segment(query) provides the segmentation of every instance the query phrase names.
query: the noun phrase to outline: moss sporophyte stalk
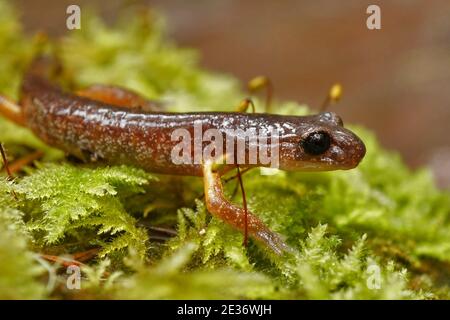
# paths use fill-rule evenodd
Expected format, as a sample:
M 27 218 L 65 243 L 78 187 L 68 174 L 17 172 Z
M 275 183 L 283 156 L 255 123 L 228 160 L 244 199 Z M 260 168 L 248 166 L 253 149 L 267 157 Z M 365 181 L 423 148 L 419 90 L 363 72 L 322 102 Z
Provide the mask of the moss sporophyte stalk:
M 437 189 L 428 169 L 410 171 L 395 152 L 385 150 L 369 130 L 356 126 L 349 126 L 366 144 L 367 153 L 359 166 L 349 171 L 302 173 L 280 171 L 270 177 L 251 170 L 244 177 L 248 208 L 292 248 L 293 254 L 279 256 L 252 241 L 244 248 L 242 234 L 208 214 L 202 196 L 202 182 L 200 178 L 153 174 L 133 166 L 98 162 L 85 164 L 66 158 L 63 153 L 46 145 L 30 131 L 0 118 L 0 140 L 5 146 L 11 163 L 39 149 L 44 155 L 17 174 L 13 182 L 4 178 L 0 186 L 0 261 L 9 261 L 0 265 L 0 294 L 2 298 L 63 298 L 214 299 L 233 298 L 258 299 L 404 299 L 449 298 L 450 226 L 450 195 Z M 114 26 L 106 26 L 96 14 L 84 15 L 81 29 L 70 31 L 61 40 L 49 40 L 48 46 L 57 47 L 66 79 L 81 88 L 98 82 L 126 87 L 142 94 L 147 100 L 168 101 L 166 109 L 179 112 L 230 111 L 246 96 L 237 80 L 229 76 L 209 72 L 198 67 L 196 50 L 177 47 L 164 36 L 164 22 L 154 14 L 132 20 L 136 13 L 131 11 L 123 14 Z M 24 33 L 10 2 L 0 1 L 0 92 L 16 100 L 23 72 L 43 45 Z M 80 266 L 83 275 L 79 289 L 69 289 L 64 286 L 48 286 L 49 272 L 42 265 L 38 254 L 60 257 L 94 250 L 94 258 L 87 259 Z M 271 108 L 284 115 L 303 115 L 311 113 L 309 109 L 294 102 L 274 101 Z M 239 193 L 233 198 L 235 182 L 224 184 L 225 194 L 236 203 L 242 203 Z M 66 283 L 68 274 L 58 269 L 59 263 L 52 265 L 57 283 Z M 256 107 L 265 104 L 255 99 Z

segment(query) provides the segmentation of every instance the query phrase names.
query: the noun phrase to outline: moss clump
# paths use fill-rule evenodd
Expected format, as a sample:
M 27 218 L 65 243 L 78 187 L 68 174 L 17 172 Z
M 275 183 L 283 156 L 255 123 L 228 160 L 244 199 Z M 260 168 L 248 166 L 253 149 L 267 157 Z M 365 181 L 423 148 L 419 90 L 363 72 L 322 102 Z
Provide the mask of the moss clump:
M 27 169 L 11 183 L 3 179 L 0 184 L 0 297 L 5 298 L 179 298 L 396 299 L 449 298 L 450 228 L 450 198 L 448 193 L 437 190 L 427 169 L 410 172 L 396 154 L 383 149 L 372 134 L 363 128 L 354 127 L 367 145 L 367 156 L 359 167 L 353 171 L 306 174 L 281 172 L 269 177 L 261 175 L 256 170 L 245 176 L 250 208 L 265 220 L 272 229 L 284 235 L 296 253 L 287 257 L 278 257 L 253 243 L 247 249 L 242 246 L 242 236 L 207 213 L 203 202 L 196 199 L 201 193 L 201 180 L 193 178 L 156 177 L 138 169 L 124 166 L 109 167 L 105 164 L 85 165 L 70 162 L 58 151 L 44 145 L 27 130 L 0 119 L 0 141 L 5 143 L 12 161 L 37 148 L 46 154 L 35 167 Z M 65 68 L 66 77 L 80 86 L 95 83 L 112 83 L 129 87 L 150 98 L 164 101 L 169 109 L 179 111 L 212 110 L 231 110 L 244 96 L 237 81 L 228 76 L 213 74 L 198 68 L 195 51 L 178 48 L 164 38 L 161 18 L 151 14 L 137 16 L 130 12 L 125 14 L 115 27 L 108 27 L 94 15 L 83 16 L 82 30 L 72 32 L 53 45 L 57 47 Z M 16 97 L 22 71 L 35 51 L 36 43 L 23 34 L 10 5 L 0 0 L 0 92 Z M 39 253 L 60 255 L 78 252 L 98 247 L 99 255 L 84 266 L 81 290 L 67 290 L 62 286 L 47 286 L 48 277 L 39 263 Z M 300 114 L 309 112 L 307 108 L 292 102 L 277 102 L 273 107 L 281 113 Z M 177 234 L 169 240 L 161 242 L 161 234 L 153 229 L 157 226 L 175 229 Z M 55 278 L 63 284 L 68 274 L 60 271 Z M 231 195 L 234 184 L 227 185 Z

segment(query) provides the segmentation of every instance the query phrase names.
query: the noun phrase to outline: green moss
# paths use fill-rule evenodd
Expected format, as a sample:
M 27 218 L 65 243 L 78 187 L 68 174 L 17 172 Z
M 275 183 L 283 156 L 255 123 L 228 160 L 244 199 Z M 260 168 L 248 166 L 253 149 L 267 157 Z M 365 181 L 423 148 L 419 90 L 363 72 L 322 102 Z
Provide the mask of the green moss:
M 23 213 L 18 210 L 10 208 L 11 202 L 6 200 L 9 199 L 10 184 L 3 179 L 0 185 L 0 192 L 1 196 L 0 205 L 2 209 L 0 216 L 0 295 L 0 299 L 39 299 L 45 297 L 46 291 L 45 286 L 36 279 L 43 274 L 44 270 L 39 264 L 36 259 L 36 255 L 30 252 L 27 248 L 27 244 L 30 240 L 28 232 L 22 219 Z
M 272 176 L 259 175 L 258 169 L 248 173 L 244 180 L 250 208 L 274 230 L 282 234 L 295 251 L 292 256 L 279 257 L 252 242 L 247 249 L 242 246 L 242 235 L 208 214 L 202 201 L 195 199 L 202 193 L 201 180 L 193 178 L 156 177 L 135 168 L 102 164 L 80 165 L 65 159 L 62 153 L 43 144 L 26 129 L 0 118 L 0 139 L 6 146 L 12 161 L 36 149 L 45 151 L 45 155 L 33 168 L 29 167 L 12 182 L 0 181 L 0 295 L 7 298 L 41 298 L 45 296 L 59 298 L 185 298 L 396 299 L 449 298 L 450 228 L 450 195 L 435 188 L 429 170 L 409 171 L 397 154 L 386 150 L 378 144 L 375 136 L 363 128 L 353 127 L 366 143 L 367 156 L 358 168 L 350 171 L 306 174 L 280 172 Z M 234 78 L 210 73 L 198 67 L 196 51 L 178 48 L 164 37 L 164 25 L 159 17 L 149 13 L 141 15 L 126 11 L 115 27 L 108 27 L 94 15 L 83 15 L 82 31 L 72 31 L 60 41 L 52 43 L 64 63 L 66 80 L 82 86 L 94 83 L 111 83 L 129 87 L 150 98 L 164 101 L 169 109 L 179 111 L 214 110 L 231 110 L 245 95 Z M 0 0 L 0 92 L 16 98 L 22 71 L 39 45 L 24 35 L 10 5 Z M 48 278 L 39 266 L 39 252 L 60 255 L 78 252 L 99 247 L 100 255 L 85 266 L 82 290 L 67 291 L 58 286 L 47 288 Z M 308 109 L 293 102 L 276 102 L 274 107 L 279 113 L 304 114 Z M 147 226 L 163 226 L 177 230 L 177 235 L 164 242 L 156 240 L 162 235 Z M 65 272 L 57 275 L 58 281 L 65 282 Z M 229 183 L 226 190 L 231 195 L 235 184 Z

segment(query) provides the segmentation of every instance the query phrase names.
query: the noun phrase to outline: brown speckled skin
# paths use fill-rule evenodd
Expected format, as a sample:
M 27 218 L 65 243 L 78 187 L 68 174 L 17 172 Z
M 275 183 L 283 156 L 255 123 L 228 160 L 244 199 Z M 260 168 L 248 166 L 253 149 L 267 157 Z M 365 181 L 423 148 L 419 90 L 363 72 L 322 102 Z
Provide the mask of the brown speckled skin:
M 171 161 L 171 150 L 179 141 L 171 141 L 171 133 L 178 128 L 187 129 L 193 138 L 193 121 L 201 121 L 203 129 L 215 128 L 223 132 L 227 129 L 244 129 L 255 128 L 260 133 L 276 129 L 280 138 L 280 169 L 312 171 L 323 170 L 349 169 L 355 167 L 365 155 L 365 145 L 354 133 L 344 128 L 338 116 L 329 112 L 313 116 L 287 116 L 267 114 L 232 113 L 153 113 L 131 108 L 118 107 L 62 91 L 36 72 L 28 72 L 24 77 L 21 94 L 20 104 L 27 126 L 46 143 L 86 160 L 93 159 L 103 159 L 113 164 L 131 164 L 152 172 L 170 174 L 202 176 L 201 164 L 176 165 Z M 330 134 L 332 145 L 326 153 L 318 156 L 312 156 L 304 153 L 300 145 L 301 139 L 311 131 L 323 130 Z

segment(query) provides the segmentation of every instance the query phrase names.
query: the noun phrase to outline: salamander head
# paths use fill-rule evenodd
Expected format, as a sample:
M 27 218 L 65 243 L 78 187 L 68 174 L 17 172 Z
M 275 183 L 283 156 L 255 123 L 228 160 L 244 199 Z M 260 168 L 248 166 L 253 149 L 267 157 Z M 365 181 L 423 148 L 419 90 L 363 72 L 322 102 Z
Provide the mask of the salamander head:
M 364 156 L 366 151 L 365 146 L 359 137 L 349 130 L 343 127 L 343 123 L 339 116 L 331 112 L 326 112 L 313 116 L 305 117 L 297 122 L 294 119 L 293 124 L 295 128 L 294 134 L 290 134 L 285 136 L 280 139 L 281 144 L 280 153 L 280 169 L 287 170 L 310 171 L 322 171 L 344 169 L 351 169 L 357 166 Z

